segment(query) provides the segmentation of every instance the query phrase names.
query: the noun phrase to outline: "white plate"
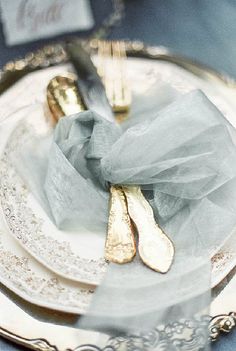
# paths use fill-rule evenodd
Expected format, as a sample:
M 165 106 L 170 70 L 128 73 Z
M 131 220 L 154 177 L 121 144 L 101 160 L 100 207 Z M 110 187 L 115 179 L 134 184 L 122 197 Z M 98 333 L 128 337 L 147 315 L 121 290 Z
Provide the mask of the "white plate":
M 2 220 L 1 222 L 0 239 L 0 282 L 22 298 L 31 303 L 44 307 L 65 312 L 79 314 L 84 313 L 88 307 L 91 298 L 93 293 L 93 288 L 61 278 L 47 269 L 26 252 L 9 233 Z M 222 248 L 220 252 L 215 255 L 212 260 L 212 286 L 217 285 L 234 266 L 236 261 L 235 248 L 236 244 L 231 240 Z
M 1 160 L 0 172 L 1 180 L 0 196 L 4 215 L 11 233 L 16 240 L 33 256 L 46 267 L 60 276 L 76 281 L 97 285 L 101 280 L 106 270 L 106 264 L 103 258 L 103 252 L 105 237 L 105 233 L 97 233 L 81 232 L 76 234 L 57 230 L 31 193 L 25 186 L 22 180 L 9 160 L 8 153 L 18 147 L 18 143 L 24 142 L 24 137 L 27 137 L 27 130 L 17 129 L 16 134 L 12 136 Z M 181 93 L 187 92 L 200 87 L 234 125 L 235 123 L 235 103 L 229 96 L 228 91 L 218 84 L 213 85 L 204 81 L 190 73 L 171 64 L 162 62 L 152 62 L 148 60 L 128 59 L 128 66 L 129 78 L 133 91 L 138 94 L 146 91 L 155 81 L 168 83 L 176 90 Z M 17 88 L 21 93 L 21 98 L 15 101 L 15 108 L 23 107 L 24 95 L 28 103 L 35 102 L 35 95 L 38 101 L 45 102 L 45 87 L 51 77 L 71 68 L 68 66 L 60 67 L 47 69 L 33 74 L 33 78 L 29 76 L 12 88 L 12 94 L 17 97 Z M 39 127 L 41 123 L 47 129 L 43 115 L 38 114 L 33 121 Z M 3 97 L 4 105 L 11 100 L 11 88 Z M 23 89 L 21 84 L 30 86 L 29 80 L 32 84 L 33 94 L 29 91 Z M 5 121 L 9 115 L 1 105 Z M 225 268 L 224 273 L 228 272 L 230 268 Z M 220 274 L 214 281 L 218 281 Z M 227 263 L 226 267 L 233 266 Z

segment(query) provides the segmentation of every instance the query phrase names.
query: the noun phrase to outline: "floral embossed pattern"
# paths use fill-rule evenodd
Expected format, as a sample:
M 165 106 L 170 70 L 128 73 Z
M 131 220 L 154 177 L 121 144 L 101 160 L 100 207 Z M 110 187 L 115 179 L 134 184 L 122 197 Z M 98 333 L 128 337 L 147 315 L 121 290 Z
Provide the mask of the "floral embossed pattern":
M 209 316 L 202 316 L 198 318 L 184 319 L 179 321 L 173 322 L 161 327 L 158 327 L 148 333 L 141 334 L 127 337 L 123 336 L 119 337 L 110 338 L 108 344 L 103 350 L 111 351 L 120 350 L 127 351 L 156 350 L 181 351 L 179 350 L 193 351 L 202 350 L 208 342 L 208 335 L 207 330 L 209 322 Z
M 74 313 L 84 313 L 88 307 L 93 293 L 93 290 L 88 287 L 73 283 L 68 282 L 45 269 L 37 269 L 37 262 L 33 264 L 34 259 L 22 250 L 21 254 L 16 254 L 12 244 L 10 246 L 7 238 L 7 233 L 0 232 L 0 281 L 20 296 L 30 302 L 53 309 Z

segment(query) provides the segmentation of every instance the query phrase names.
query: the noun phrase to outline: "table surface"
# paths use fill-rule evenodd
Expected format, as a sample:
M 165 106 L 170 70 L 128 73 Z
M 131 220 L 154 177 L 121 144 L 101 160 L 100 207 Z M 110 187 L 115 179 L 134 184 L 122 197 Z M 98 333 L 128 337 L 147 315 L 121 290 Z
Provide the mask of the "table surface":
M 153 45 L 162 45 L 170 48 L 173 52 L 184 55 L 213 67 L 218 70 L 227 73 L 236 79 L 236 46 L 235 42 L 236 32 L 236 0 L 230 0 L 160 0 L 156 1 L 150 0 L 125 0 L 126 6 L 125 17 L 117 28 L 113 28 L 109 38 L 116 39 L 121 39 L 140 40 Z M 0 25 L 0 67 L 10 60 L 23 55 L 29 51 L 34 50 L 49 42 L 49 40 L 43 40 L 25 45 L 10 47 L 5 46 L 2 29 Z M 110 0 L 103 0 L 103 3 L 90 0 L 97 25 L 101 24 L 102 19 L 110 13 L 111 9 L 111 5 Z M 212 350 L 217 351 L 235 351 L 236 339 L 236 332 L 232 332 L 230 335 L 224 336 L 217 342 L 213 344 Z M 15 347 L 9 342 L 4 341 L 0 339 L 0 351 L 25 350 L 19 346 Z M 65 36 L 60 36 L 53 40 L 59 40 Z

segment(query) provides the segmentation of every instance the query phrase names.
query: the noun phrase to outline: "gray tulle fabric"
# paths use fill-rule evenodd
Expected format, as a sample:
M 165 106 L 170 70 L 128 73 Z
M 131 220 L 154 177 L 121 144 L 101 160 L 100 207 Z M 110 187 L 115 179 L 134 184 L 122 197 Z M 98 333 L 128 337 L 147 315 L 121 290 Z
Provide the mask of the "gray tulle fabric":
M 209 204 L 208 195 L 224 185 L 236 176 L 236 157 L 235 148 L 231 135 L 234 131 L 213 104 L 200 92 L 192 92 L 178 99 L 160 112 L 153 121 L 148 120 L 130 128 L 122 133 L 121 127 L 104 119 L 90 111 L 84 112 L 61 120 L 55 130 L 44 187 L 56 223 L 60 226 L 65 221 L 75 219 L 79 224 L 90 225 L 92 217 L 93 225 L 106 229 L 108 208 L 109 184 L 137 184 L 142 185 L 154 209 L 159 221 L 167 221 L 187 205 L 193 211 L 197 211 L 199 206 L 208 207 L 210 211 L 214 205 Z M 218 239 L 216 233 L 212 238 L 212 246 Z
M 80 327 L 99 330 L 115 335 L 122 333 L 136 335 L 146 335 L 156 327 L 172 321 L 189 318 L 201 313 L 209 305 L 210 279 L 210 258 L 228 238 L 236 224 L 236 161 L 235 132 L 215 106 L 198 90 L 177 98 L 167 106 L 149 114 L 148 118 L 121 126 L 110 122 L 90 111 L 84 112 L 61 119 L 55 130 L 48 157 L 38 158 L 38 167 L 45 170 L 45 174 L 40 174 L 40 181 L 32 183 L 32 157 L 24 150 L 23 165 L 27 165 L 30 170 L 29 182 L 55 222 L 60 227 L 83 226 L 104 231 L 105 237 L 108 216 L 109 184 L 138 184 L 142 186 L 144 194 L 152 206 L 157 220 L 174 243 L 176 252 L 174 263 L 168 274 L 162 275 L 145 267 L 137 256 L 132 263 L 124 265 L 111 264 L 101 286 L 97 289 L 89 311 L 79 322 Z M 155 348 L 141 343 L 140 350 Z

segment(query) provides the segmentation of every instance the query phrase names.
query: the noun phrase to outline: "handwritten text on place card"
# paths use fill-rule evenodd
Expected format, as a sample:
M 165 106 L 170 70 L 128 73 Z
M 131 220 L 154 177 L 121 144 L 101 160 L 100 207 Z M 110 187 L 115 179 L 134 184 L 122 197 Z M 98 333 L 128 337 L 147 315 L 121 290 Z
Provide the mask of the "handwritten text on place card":
M 9 45 L 13 45 L 53 36 L 60 34 L 74 31 L 87 30 L 92 28 L 94 24 L 93 17 L 90 6 L 90 1 L 86 0 L 6 0 L 0 0 L 1 10 L 1 14 L 4 32 L 6 39 L 6 43 Z

